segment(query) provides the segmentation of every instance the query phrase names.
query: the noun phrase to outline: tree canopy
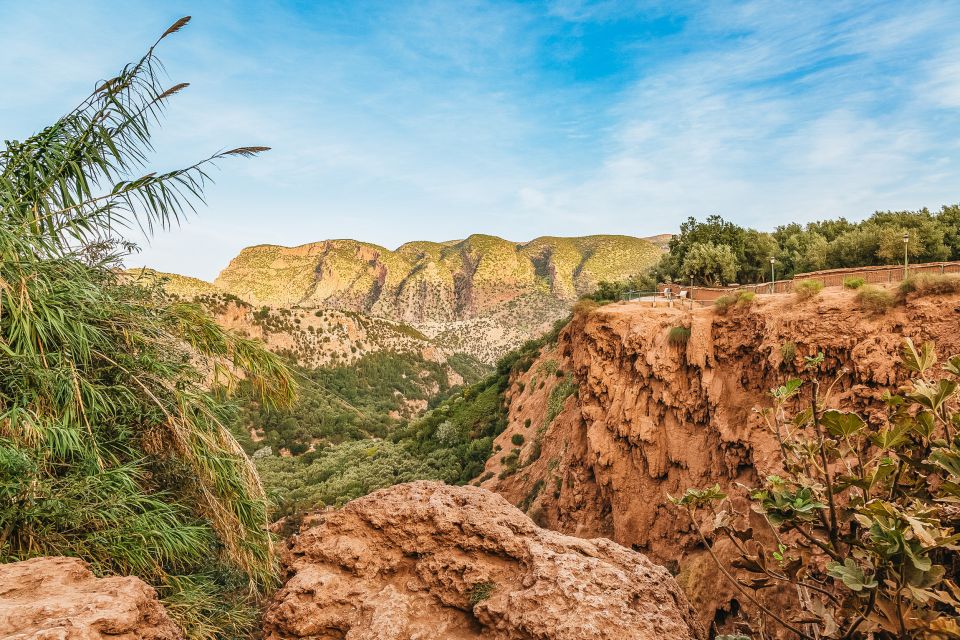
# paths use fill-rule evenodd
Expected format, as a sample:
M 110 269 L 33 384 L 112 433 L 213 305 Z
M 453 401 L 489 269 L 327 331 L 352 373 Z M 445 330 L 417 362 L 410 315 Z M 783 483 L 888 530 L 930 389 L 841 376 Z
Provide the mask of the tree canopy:
M 774 257 L 777 277 L 791 277 L 795 274 L 825 269 L 900 263 L 904 256 L 903 234 L 909 235 L 907 250 L 910 262 L 925 262 L 960 259 L 960 205 L 944 205 L 940 211 L 932 212 L 926 208 L 915 211 L 895 211 L 877 212 L 861 222 L 851 222 L 843 218 L 813 222 L 805 225 L 794 223 L 779 226 L 771 234 L 739 226 L 713 214 L 700 221 L 692 217 L 682 224 L 678 233 L 670 240 L 668 252 L 653 271 L 653 276 L 658 280 L 688 281 L 691 274 L 699 284 L 757 283 L 770 280 L 770 258 Z

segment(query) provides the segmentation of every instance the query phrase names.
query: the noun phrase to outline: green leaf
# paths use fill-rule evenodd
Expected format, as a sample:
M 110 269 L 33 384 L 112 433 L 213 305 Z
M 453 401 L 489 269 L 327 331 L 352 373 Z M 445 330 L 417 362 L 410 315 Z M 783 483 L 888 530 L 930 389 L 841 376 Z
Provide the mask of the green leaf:
M 827 574 L 840 580 L 850 589 L 855 592 L 859 592 L 865 589 L 873 589 L 879 584 L 871 577 L 867 577 L 855 560 L 851 558 L 846 558 L 843 564 L 833 561 L 827 564 Z
M 927 458 L 927 462 L 931 463 L 946 471 L 953 477 L 960 478 L 960 452 L 954 449 L 939 447 L 933 449 Z
M 955 355 L 950 357 L 945 365 L 943 365 L 943 369 L 948 372 L 956 376 L 960 376 L 960 355 Z
M 958 383 L 952 380 L 942 379 L 933 383 L 922 380 L 918 380 L 914 381 L 914 389 L 913 393 L 908 394 L 908 398 L 914 402 L 932 411 L 937 411 L 956 391 L 958 387 Z
M 820 421 L 831 435 L 845 438 L 855 434 L 867 426 L 865 421 L 857 415 L 853 413 L 842 412 L 834 410 L 830 410 L 823 413 Z
M 770 390 L 771 395 L 775 398 L 781 400 L 788 398 L 794 395 L 802 385 L 802 381 L 799 379 L 791 379 L 781 386 Z
M 919 350 L 916 347 L 911 338 L 906 338 L 903 345 L 902 352 L 902 362 L 905 367 L 912 371 L 922 374 L 928 369 L 936 363 L 937 358 L 935 352 L 935 347 L 933 343 L 929 341 L 923 343 Z
M 674 505 L 689 507 L 697 507 L 705 505 L 712 502 L 722 500 L 726 498 L 726 494 L 721 490 L 718 483 L 712 487 L 705 489 L 698 489 L 688 488 L 680 498 L 675 498 L 669 495 L 668 498 Z

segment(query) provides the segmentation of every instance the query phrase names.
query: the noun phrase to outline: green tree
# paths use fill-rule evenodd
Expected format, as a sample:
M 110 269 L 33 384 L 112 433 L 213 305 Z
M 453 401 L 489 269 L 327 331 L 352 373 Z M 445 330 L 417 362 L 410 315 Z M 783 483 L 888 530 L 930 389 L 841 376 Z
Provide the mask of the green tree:
M 694 283 L 713 286 L 728 284 L 736 278 L 738 265 L 736 257 L 732 249 L 726 245 L 718 245 L 711 242 L 693 244 L 687 252 L 681 268 L 681 273 L 685 281 L 693 278 Z
M 158 173 L 145 169 L 153 127 L 167 100 L 187 85 L 162 86 L 159 79 L 155 45 L 183 27 L 189 18 L 174 23 L 143 58 L 101 84 L 78 107 L 41 132 L 22 141 L 7 141 L 0 157 L 0 562 L 44 554 L 80 556 L 101 571 L 135 574 L 156 585 L 192 638 L 236 633 L 254 617 L 247 595 L 270 587 L 275 575 L 264 496 L 254 469 L 224 425 L 232 418 L 228 395 L 242 388 L 254 392 L 265 402 L 287 404 L 294 394 L 289 373 L 277 358 L 256 344 L 220 329 L 197 305 L 169 301 L 156 286 L 118 275 L 119 259 L 132 248 L 117 232 L 134 224 L 149 232 L 172 225 L 199 199 L 211 163 L 224 157 L 253 155 L 264 148 L 243 148 L 221 153 L 184 169 Z

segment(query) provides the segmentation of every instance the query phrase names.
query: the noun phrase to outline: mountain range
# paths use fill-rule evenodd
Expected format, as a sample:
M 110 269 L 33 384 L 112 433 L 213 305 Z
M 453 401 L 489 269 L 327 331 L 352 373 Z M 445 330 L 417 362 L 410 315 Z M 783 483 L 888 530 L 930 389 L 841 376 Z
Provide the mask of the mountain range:
M 230 294 L 255 307 L 313 309 L 331 309 L 358 313 L 409 325 L 449 351 L 466 353 L 490 364 L 508 350 L 545 331 L 556 320 L 564 316 L 578 297 L 592 292 L 600 281 L 617 281 L 643 272 L 660 258 L 666 237 L 640 238 L 616 235 L 597 235 L 571 238 L 543 237 L 521 244 L 490 235 L 473 235 L 465 239 L 443 242 L 416 241 L 402 245 L 395 250 L 353 240 L 329 240 L 292 247 L 257 245 L 243 249 L 212 283 L 184 276 L 169 276 L 166 290 L 186 298 L 215 293 Z

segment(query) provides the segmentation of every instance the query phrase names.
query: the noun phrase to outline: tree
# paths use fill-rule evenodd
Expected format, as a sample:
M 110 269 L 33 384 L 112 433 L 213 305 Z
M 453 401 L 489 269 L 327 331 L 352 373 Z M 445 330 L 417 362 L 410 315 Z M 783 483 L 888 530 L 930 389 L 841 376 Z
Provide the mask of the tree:
M 49 127 L 23 141 L 6 141 L 0 158 L 0 562 L 42 554 L 80 556 L 102 571 L 139 575 L 158 587 L 171 612 L 195 638 L 235 632 L 254 617 L 247 595 L 268 589 L 275 578 L 265 499 L 253 466 L 225 427 L 232 414 L 228 396 L 245 389 L 269 404 L 288 405 L 294 393 L 287 367 L 258 344 L 220 329 L 198 306 L 169 300 L 154 281 L 120 275 L 119 260 L 133 248 L 118 232 L 136 224 L 148 233 L 178 221 L 201 196 L 212 163 L 225 157 L 254 155 L 265 147 L 246 147 L 220 153 L 184 169 L 156 173 L 145 169 L 153 127 L 167 101 L 188 85 L 161 86 L 155 47 L 188 23 L 187 17 L 174 23 L 140 60 L 101 84 L 77 107 Z
M 718 245 L 711 242 L 696 243 L 689 248 L 681 268 L 685 281 L 692 277 L 695 283 L 716 286 L 727 284 L 735 280 L 737 272 L 738 264 L 732 249 L 726 245 Z

